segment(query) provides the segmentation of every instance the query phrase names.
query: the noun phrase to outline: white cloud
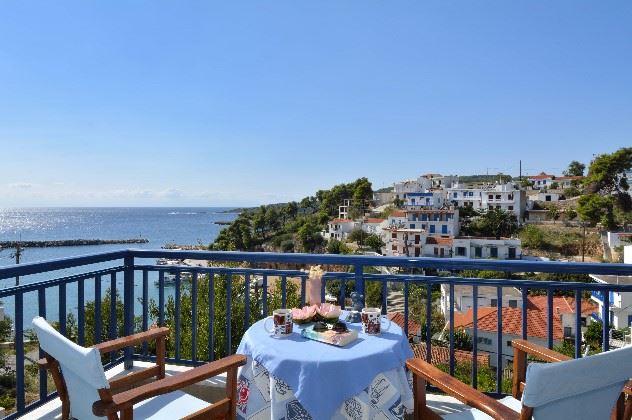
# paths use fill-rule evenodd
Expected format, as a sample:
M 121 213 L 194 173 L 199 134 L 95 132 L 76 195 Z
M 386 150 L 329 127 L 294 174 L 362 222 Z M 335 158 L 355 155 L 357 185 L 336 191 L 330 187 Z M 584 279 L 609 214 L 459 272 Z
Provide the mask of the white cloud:
M 18 183 L 14 183 L 8 184 L 9 187 L 15 189 L 30 189 L 34 187 L 34 185 L 30 183 L 20 182 L 16 182 Z

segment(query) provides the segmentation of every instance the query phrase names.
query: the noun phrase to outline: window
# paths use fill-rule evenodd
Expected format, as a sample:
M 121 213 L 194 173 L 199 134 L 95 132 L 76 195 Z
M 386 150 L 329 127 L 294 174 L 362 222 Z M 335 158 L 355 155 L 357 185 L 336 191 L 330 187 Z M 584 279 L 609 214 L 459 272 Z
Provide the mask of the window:
M 496 200 L 501 200 L 501 195 L 497 194 L 496 196 Z
M 459 256 L 466 256 L 466 248 L 464 247 L 456 247 L 456 255 Z
M 513 194 L 508 194 L 508 200 L 513 200 Z
M 445 234 L 449 233 L 448 232 L 448 226 L 446 225 L 442 225 L 442 232 L 440 233 Z
M 475 257 L 477 258 L 481 258 L 482 256 L 482 248 L 480 247 L 475 247 Z
M 490 250 L 490 257 L 493 258 L 498 258 L 498 248 L 495 247 L 491 247 Z
M 397 251 L 397 245 L 393 244 L 391 249 L 393 250 L 391 251 Z
M 572 331 L 571 327 L 564 327 L 564 337 L 571 337 L 572 335 Z
M 493 210 L 493 206 L 491 205 L 489 205 L 488 208 L 488 210 Z
M 457 192 L 454 192 L 453 195 L 454 198 L 457 198 L 458 194 Z
M 511 204 L 509 207 L 508 205 L 508 210 L 511 211 L 513 211 L 514 208 Z
M 438 247 L 434 247 L 434 255 L 437 256 L 439 255 L 439 249 Z
M 392 234 L 392 238 L 395 239 L 397 238 L 397 233 L 393 232 Z
M 498 305 L 498 300 L 496 299 L 491 299 L 491 303 L 490 306 L 493 307 L 497 307 Z
M 493 200 L 493 195 L 491 194 L 488 195 L 488 200 Z
M 415 228 L 415 224 L 411 224 L 409 225 L 410 229 L 414 229 Z
M 472 197 L 473 197 L 473 192 L 471 192 L 473 191 L 469 192 L 469 196 Z
M 483 344 L 490 345 L 492 344 L 492 340 L 488 338 L 480 337 L 478 337 L 478 340 L 477 340 L 479 344 Z
M 508 250 L 508 259 L 515 259 L 516 257 L 516 248 L 512 247 L 509 247 Z
M 514 300 L 510 299 L 508 303 L 510 308 L 517 308 L 517 300 Z
M 506 343 L 507 347 L 512 347 L 512 341 L 510 340 L 509 339 Z

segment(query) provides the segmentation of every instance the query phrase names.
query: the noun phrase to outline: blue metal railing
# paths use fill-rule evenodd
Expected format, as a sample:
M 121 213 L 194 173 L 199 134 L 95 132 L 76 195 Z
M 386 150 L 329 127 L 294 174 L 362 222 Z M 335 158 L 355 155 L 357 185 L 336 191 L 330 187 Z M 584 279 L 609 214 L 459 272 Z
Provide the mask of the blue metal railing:
M 454 259 L 298 254 L 148 250 L 123 250 L 113 252 L 0 268 L 0 280 L 19 276 L 26 282 L 30 275 L 46 275 L 52 278 L 0 290 L 0 299 L 13 308 L 9 314 L 14 320 L 16 364 L 16 410 L 8 417 L 15 418 L 52 399 L 57 394 L 49 393 L 46 375 L 41 372 L 37 375 L 39 399 L 26 402 L 24 333 L 34 313 L 58 322 L 58 329 L 81 344 L 98 342 L 150 328 L 152 323 L 173 325 L 173 348 L 168 355 L 168 362 L 177 364 L 197 365 L 233 352 L 240 333 L 277 306 L 287 306 L 290 298 L 303 305 L 306 299 L 307 273 L 299 269 L 319 264 L 346 270 L 327 272 L 323 278 L 321 293 L 324 299 L 326 287 L 333 281 L 340 282 L 339 303 L 345 307 L 347 283 L 353 282 L 355 290 L 366 296 L 366 282 L 381 282 L 382 312 L 386 313 L 388 284 L 396 283 L 403 292 L 404 328 L 406 335 L 411 317 L 410 305 L 423 303 L 411 299 L 412 288 L 424 291 L 424 307 L 418 315 L 424 318 L 426 360 L 432 361 L 433 291 L 441 285 L 447 285 L 450 292 L 446 331 L 449 350 L 449 373 L 454 374 L 456 365 L 455 288 L 463 285 L 472 289 L 472 361 L 482 352 L 477 341 L 480 336 L 478 321 L 480 288 L 484 286 L 496 287 L 497 307 L 503 307 L 503 288 L 514 287 L 521 292 L 523 303 L 521 311 L 521 338 L 528 338 L 527 302 L 530 291 L 546 294 L 547 310 L 546 342 L 551 348 L 557 340 L 554 333 L 554 294 L 563 293 L 575 301 L 575 357 L 581 357 L 581 333 L 583 295 L 597 292 L 602 299 L 603 350 L 608 350 L 609 322 L 608 310 L 611 292 L 632 292 L 632 286 L 594 283 L 470 278 L 457 276 L 461 270 L 492 270 L 505 273 L 540 272 L 548 273 L 632 275 L 632 265 L 608 264 Z M 502 394 L 503 337 L 503 311 L 498 309 L 495 321 L 496 390 L 493 395 Z M 123 362 L 128 369 L 134 360 L 152 360 L 148 346 L 137 349 L 127 349 L 122 356 L 114 352 L 107 358 L 106 368 Z M 150 260 L 156 258 L 205 260 L 214 264 L 203 267 L 158 265 Z M 395 267 L 392 274 L 365 273 L 366 267 Z M 471 382 L 477 387 L 479 366 L 474 361 L 471 368 Z M 216 293 L 217 282 L 225 282 L 225 297 Z M 198 301 L 206 301 L 208 313 L 198 312 Z M 58 276 L 59 270 L 79 270 L 77 274 Z M 225 325 L 215 323 L 221 307 Z M 89 305 L 94 314 L 90 325 L 86 310 Z M 220 336 L 225 342 L 225 348 L 215 348 Z M 118 296 L 122 296 L 122 318 L 117 313 L 120 309 Z M 279 279 L 274 286 L 269 281 L 273 276 Z M 109 307 L 104 307 L 102 300 L 108 297 Z M 184 298 L 190 299 L 190 307 L 184 304 Z M 87 328 L 93 329 L 93 334 L 87 336 Z M 184 346 L 191 348 L 190 352 L 183 353 Z M 150 300 L 158 302 L 150 309 Z M 149 287 L 153 279 L 156 287 Z

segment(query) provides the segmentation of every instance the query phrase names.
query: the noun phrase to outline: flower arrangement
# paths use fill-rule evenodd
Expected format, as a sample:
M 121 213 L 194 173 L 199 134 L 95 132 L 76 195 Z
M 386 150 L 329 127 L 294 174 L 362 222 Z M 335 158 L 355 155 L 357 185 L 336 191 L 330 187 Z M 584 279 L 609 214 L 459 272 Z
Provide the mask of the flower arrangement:
M 298 324 L 303 324 L 311 322 L 315 316 L 317 311 L 317 305 L 313 305 L 311 306 L 305 306 L 301 309 L 297 308 L 292 308 L 292 317 L 294 322 Z

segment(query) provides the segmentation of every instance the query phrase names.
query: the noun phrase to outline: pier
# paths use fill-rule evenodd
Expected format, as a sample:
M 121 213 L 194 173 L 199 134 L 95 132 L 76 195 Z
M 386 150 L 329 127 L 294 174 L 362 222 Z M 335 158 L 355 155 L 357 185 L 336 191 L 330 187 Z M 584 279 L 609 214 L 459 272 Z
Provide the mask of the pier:
M 141 238 L 135 239 L 115 239 L 111 240 L 97 239 L 80 239 L 58 240 L 46 240 L 24 241 L 0 241 L 0 248 L 40 248 L 51 247 L 74 246 L 108 245 L 111 244 L 141 244 L 148 243 L 149 240 Z

